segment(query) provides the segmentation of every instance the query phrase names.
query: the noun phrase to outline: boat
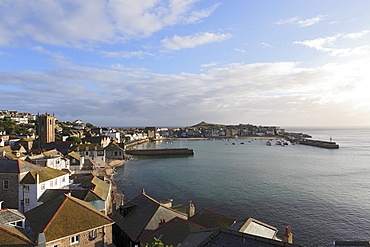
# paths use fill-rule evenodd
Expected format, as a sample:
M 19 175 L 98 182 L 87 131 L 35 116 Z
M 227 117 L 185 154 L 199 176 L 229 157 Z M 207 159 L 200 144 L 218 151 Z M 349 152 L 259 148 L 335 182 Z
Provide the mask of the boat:
M 271 142 L 269 141 L 267 141 L 266 144 L 267 146 L 271 146 Z

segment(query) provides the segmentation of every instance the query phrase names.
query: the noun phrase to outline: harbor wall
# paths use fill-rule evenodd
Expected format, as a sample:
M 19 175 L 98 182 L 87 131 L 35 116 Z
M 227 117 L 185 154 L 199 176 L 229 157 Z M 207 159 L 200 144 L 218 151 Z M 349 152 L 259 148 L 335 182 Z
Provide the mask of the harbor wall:
M 303 145 L 306 145 L 318 147 L 330 149 L 338 149 L 339 147 L 339 145 L 334 142 L 324 141 L 314 140 L 304 139 L 299 142 L 299 143 Z
M 194 155 L 194 153 L 193 149 L 185 148 L 168 148 L 164 149 L 133 149 L 127 150 L 126 149 L 125 154 L 137 156 L 155 156 L 174 155 Z

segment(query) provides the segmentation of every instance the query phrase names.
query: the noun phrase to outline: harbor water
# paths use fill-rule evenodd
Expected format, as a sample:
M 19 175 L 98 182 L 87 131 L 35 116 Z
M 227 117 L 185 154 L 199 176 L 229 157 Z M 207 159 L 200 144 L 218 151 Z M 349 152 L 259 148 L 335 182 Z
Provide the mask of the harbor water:
M 308 133 L 315 139 L 327 141 L 331 138 L 340 145 L 340 149 L 329 149 L 300 145 L 289 145 L 285 146 L 275 145 L 273 140 L 271 147 L 266 145 L 266 139 L 246 138 L 211 140 L 169 140 L 141 145 L 135 148 L 169 148 L 184 147 L 194 149 L 194 156 L 170 158 L 135 159 L 116 169 L 115 181 L 127 198 L 134 198 L 144 188 L 147 194 L 157 200 L 172 198 L 175 204 L 188 204 L 192 199 L 197 209 L 204 208 L 242 220 L 251 217 L 279 228 L 278 236 L 282 236 L 285 226 L 290 225 L 294 236 L 294 243 L 304 246 L 332 246 L 335 240 L 345 240 L 370 241 L 370 129 L 311 129 L 287 129 L 287 131 Z

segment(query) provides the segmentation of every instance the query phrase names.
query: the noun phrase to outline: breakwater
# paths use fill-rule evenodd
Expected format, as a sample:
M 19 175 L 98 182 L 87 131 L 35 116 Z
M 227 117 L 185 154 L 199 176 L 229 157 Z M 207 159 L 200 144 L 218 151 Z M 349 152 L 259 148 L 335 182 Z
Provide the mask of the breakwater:
M 304 140 L 299 141 L 300 144 L 312 146 L 324 148 L 331 149 L 339 149 L 339 145 L 334 142 L 326 141 L 312 140 L 306 139 L 302 139 Z
M 142 140 L 136 140 L 125 143 L 125 148 L 131 147 L 134 146 L 148 142 L 149 142 L 149 139 L 144 139 Z
M 135 149 L 125 150 L 125 154 L 129 155 L 138 156 L 168 156 L 187 155 L 194 155 L 194 151 L 193 149 L 185 148 L 167 148 L 163 149 Z

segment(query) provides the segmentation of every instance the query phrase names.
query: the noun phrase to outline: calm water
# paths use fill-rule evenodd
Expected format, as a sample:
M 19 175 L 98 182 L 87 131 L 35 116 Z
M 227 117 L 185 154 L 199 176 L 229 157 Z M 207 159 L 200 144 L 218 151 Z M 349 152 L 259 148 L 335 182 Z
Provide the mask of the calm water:
M 294 236 L 294 243 L 306 246 L 333 246 L 333 240 L 370 240 L 370 129 L 289 129 L 287 130 L 311 134 L 314 139 L 327 140 L 331 137 L 341 146 L 339 150 L 331 150 L 301 145 L 291 145 L 284 147 L 275 145 L 266 146 L 266 140 L 236 139 L 211 141 L 207 140 L 165 141 L 142 146 L 142 148 L 187 147 L 194 149 L 195 153 L 194 157 L 142 159 L 131 161 L 118 168 L 115 180 L 127 198 L 134 198 L 144 187 L 148 195 L 158 200 L 173 198 L 175 204 L 187 204 L 191 199 L 198 209 L 205 208 L 239 219 L 252 217 L 278 228 L 280 237 L 284 232 L 285 226 L 290 225 Z

